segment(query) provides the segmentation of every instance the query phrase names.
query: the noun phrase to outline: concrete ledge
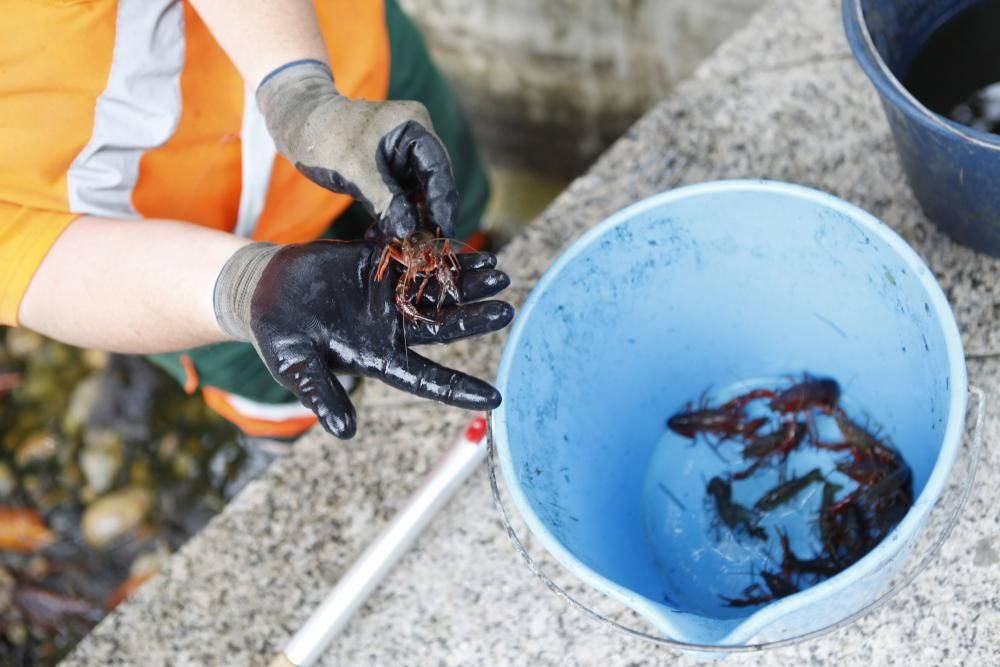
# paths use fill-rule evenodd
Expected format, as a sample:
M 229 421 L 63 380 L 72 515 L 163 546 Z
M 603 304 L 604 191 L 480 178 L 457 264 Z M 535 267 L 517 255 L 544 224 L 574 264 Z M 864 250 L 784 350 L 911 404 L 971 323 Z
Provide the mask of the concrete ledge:
M 847 53 L 835 0 L 788 0 L 770 4 L 690 80 L 636 125 L 502 253 L 501 265 L 513 275 L 512 298 L 519 302 L 556 255 L 579 234 L 623 206 L 680 184 L 730 177 L 774 178 L 821 188 L 865 208 L 899 231 L 931 265 L 953 303 L 969 351 L 984 357 L 970 362 L 970 379 L 998 397 L 1000 387 L 1000 334 L 996 322 L 1000 293 L 1000 262 L 955 246 L 925 220 L 905 182 L 875 93 Z M 357 440 L 341 444 L 316 431 L 250 486 L 170 562 L 165 571 L 84 640 L 64 665 L 264 666 L 416 485 L 469 415 L 368 386 Z M 691 660 L 612 632 L 552 596 L 520 561 L 500 526 L 483 470 L 479 472 L 437 519 L 322 660 L 322 665 L 611 665 L 696 664 Z M 730 658 L 729 665 L 927 665 L 1000 663 L 1000 500 L 1000 453 L 986 446 L 969 507 L 936 562 L 892 603 L 845 629 L 812 642 L 762 655 Z M 434 351 L 436 356 L 474 373 L 493 374 L 504 337 Z M 1000 436 L 1000 417 L 992 401 L 987 415 L 986 442 Z

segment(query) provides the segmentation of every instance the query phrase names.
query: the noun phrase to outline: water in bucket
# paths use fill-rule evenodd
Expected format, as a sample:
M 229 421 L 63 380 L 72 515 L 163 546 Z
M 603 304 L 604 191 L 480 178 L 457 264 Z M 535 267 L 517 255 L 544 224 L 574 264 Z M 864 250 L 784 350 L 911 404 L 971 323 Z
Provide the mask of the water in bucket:
M 715 501 L 708 489 L 710 480 L 728 480 L 730 475 L 746 470 L 752 463 L 741 455 L 745 443 L 732 439 L 714 448 L 718 456 L 710 458 L 683 457 L 687 448 L 712 446 L 700 437 L 693 441 L 666 429 L 652 455 L 643 486 L 643 515 L 649 547 L 663 577 L 664 603 L 678 609 L 693 609 L 705 615 L 725 619 L 746 618 L 761 605 L 736 603 L 748 599 L 746 588 L 755 584 L 762 586 L 761 571 L 781 572 L 784 557 L 778 535 L 787 535 L 792 553 L 801 559 L 826 558 L 818 524 L 825 483 L 837 485 L 835 500 L 840 500 L 856 489 L 858 484 L 836 469 L 836 463 L 845 460 L 845 454 L 811 447 L 809 437 L 791 453 L 784 467 L 763 464 L 745 479 L 731 481 L 733 503 L 752 509 L 757 501 L 781 483 L 795 478 L 815 480 L 783 503 L 759 517 L 750 535 L 745 526 L 730 527 L 720 520 Z M 784 389 L 789 382 L 776 378 L 734 384 L 711 395 L 709 405 L 719 405 L 754 388 Z M 843 440 L 833 418 L 813 414 L 819 442 L 837 443 Z M 849 399 L 841 396 L 838 407 L 877 434 L 881 430 Z M 800 591 L 826 577 L 803 575 L 791 578 Z M 759 404 L 750 404 L 747 419 L 771 414 Z M 691 540 L 688 533 L 702 535 L 703 540 Z M 769 594 L 765 586 L 757 596 Z
M 1000 133 L 1000 0 L 979 0 L 959 11 L 934 30 L 915 56 L 906 77 L 906 87 L 928 108 L 957 122 L 991 133 Z

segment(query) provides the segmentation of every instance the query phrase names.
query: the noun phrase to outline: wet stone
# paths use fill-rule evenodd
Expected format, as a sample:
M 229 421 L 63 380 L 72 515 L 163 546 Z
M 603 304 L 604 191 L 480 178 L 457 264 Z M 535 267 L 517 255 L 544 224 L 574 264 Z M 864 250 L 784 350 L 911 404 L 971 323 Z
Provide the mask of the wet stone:
M 22 487 L 29 496 L 33 498 L 39 498 L 43 496 L 45 491 L 41 480 L 38 475 L 31 474 L 23 477 L 22 482 Z
M 17 622 L 9 624 L 6 630 L 6 637 L 14 646 L 21 646 L 28 640 L 28 630 L 24 623 Z
M 74 389 L 70 397 L 63 421 L 63 428 L 68 433 L 77 433 L 86 423 L 100 397 L 101 381 L 101 374 L 95 373 L 83 379 Z
M 48 432 L 37 432 L 27 437 L 18 448 L 14 459 L 19 467 L 47 460 L 54 456 L 58 452 L 59 443 L 55 436 Z
M 10 664 L 53 667 L 108 609 L 106 602 L 115 590 L 123 600 L 157 569 L 162 561 L 214 515 L 231 495 L 230 477 L 242 474 L 243 456 L 229 455 L 222 479 L 210 472 L 208 462 L 219 450 L 244 447 L 233 428 L 203 406 L 199 397 L 186 396 L 170 378 L 141 358 L 79 350 L 19 329 L 0 328 L 0 509 L 30 512 L 41 516 L 55 541 L 30 550 L 15 539 L 13 548 L 0 554 L 0 667 Z M 39 600 L 85 600 L 94 605 L 93 612 L 66 622 L 51 623 L 26 611 L 26 599 L 4 590 L 6 578 L 39 589 Z M 18 533 L 0 520 L 0 537 L 11 542 Z
M 7 351 L 12 357 L 19 358 L 23 358 L 37 352 L 41 349 L 43 342 L 42 336 L 29 330 L 25 329 L 14 328 L 8 331 L 6 337 L 6 345 Z
M 15 580 L 10 571 L 5 568 L 0 567 L 0 617 L 10 610 L 12 604 Z
M 49 575 L 52 570 L 51 564 L 42 556 L 35 556 L 29 559 L 24 571 L 30 577 L 36 580 L 40 580 Z
M 85 510 L 82 522 L 82 531 L 87 543 L 98 548 L 103 547 L 137 527 L 151 509 L 153 499 L 150 491 L 140 487 L 131 487 L 110 494 L 97 499 Z
M 83 351 L 82 357 L 85 364 L 92 369 L 99 370 L 104 368 L 108 364 L 108 360 L 110 355 L 106 352 L 98 350 L 88 349 Z
M 43 513 L 46 513 L 63 504 L 67 499 L 69 495 L 66 489 L 60 488 L 55 488 L 42 495 L 38 500 L 37 509 Z
M 169 433 L 160 438 L 157 444 L 157 456 L 162 460 L 166 461 L 171 459 L 177 452 L 180 446 L 180 437 L 175 433 Z
M 122 466 L 124 454 L 124 444 L 120 435 L 112 431 L 100 429 L 90 429 L 84 439 L 84 446 L 80 456 L 79 465 L 88 486 L 97 494 L 103 493 L 111 488 Z
M 144 460 L 135 460 L 129 465 L 128 472 L 129 479 L 132 483 L 139 484 L 145 484 L 151 482 L 151 474 L 149 464 Z
M 15 491 L 17 484 L 16 480 L 10 466 L 5 463 L 0 462 L 0 498 L 9 496 Z
M 158 571 L 165 561 L 169 554 L 156 552 L 139 555 L 133 562 L 130 568 L 129 577 L 141 577 Z

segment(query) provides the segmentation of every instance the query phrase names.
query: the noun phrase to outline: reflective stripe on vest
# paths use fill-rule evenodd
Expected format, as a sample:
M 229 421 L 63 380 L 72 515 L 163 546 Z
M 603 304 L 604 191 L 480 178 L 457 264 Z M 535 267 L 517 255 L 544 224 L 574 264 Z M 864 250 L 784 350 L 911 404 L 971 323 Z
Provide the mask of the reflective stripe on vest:
M 226 399 L 231 406 L 242 415 L 256 419 L 278 422 L 291 419 L 308 418 L 316 417 L 313 412 L 299 403 L 271 404 L 260 403 L 231 393 L 226 395 Z
M 285 404 L 281 405 L 271 405 L 263 404 L 230 394 L 212 386 L 204 386 L 202 390 L 204 399 L 208 406 L 223 417 L 236 425 L 247 435 L 261 437 L 291 438 L 300 435 L 313 426 L 317 420 L 313 413 L 300 405 Z
M 242 182 L 237 222 L 234 233 L 242 237 L 250 238 L 256 229 L 267 195 L 276 153 L 276 148 L 273 140 L 267 129 L 265 120 L 257 105 L 255 96 L 252 91 L 247 91 L 245 95 L 241 134 L 241 166 Z
M 183 8 L 180 0 L 118 0 L 114 53 L 106 87 L 96 102 L 93 130 L 89 141 L 72 163 L 68 171 L 68 201 L 71 212 L 120 218 L 139 218 L 132 201 L 132 192 L 139 177 L 139 163 L 144 151 L 162 145 L 175 131 L 181 112 L 181 100 L 179 78 L 184 65 L 185 43 Z

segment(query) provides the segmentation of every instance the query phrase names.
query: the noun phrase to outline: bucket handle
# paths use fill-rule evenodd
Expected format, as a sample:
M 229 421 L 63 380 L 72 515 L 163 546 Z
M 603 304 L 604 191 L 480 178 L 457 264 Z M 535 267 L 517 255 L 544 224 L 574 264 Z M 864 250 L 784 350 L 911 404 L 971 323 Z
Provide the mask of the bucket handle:
M 610 619 L 580 602 L 552 580 L 532 557 L 514 528 L 500 494 L 496 473 L 496 452 L 491 419 L 488 434 L 488 474 L 494 500 L 504 527 L 515 548 L 531 570 L 551 591 L 588 616 L 626 634 L 663 646 L 686 651 L 710 653 L 749 653 L 789 646 L 825 635 L 848 625 L 880 607 L 908 585 L 930 565 L 957 522 L 973 488 L 982 444 L 982 432 L 987 394 L 983 389 L 970 384 L 968 391 L 976 400 L 972 442 L 965 468 L 965 479 L 959 492 L 957 504 L 938 535 L 926 549 L 916 564 L 902 574 L 899 580 L 875 600 L 853 613 L 825 627 L 794 637 L 768 642 L 740 645 L 712 645 L 685 642 L 647 633 Z

